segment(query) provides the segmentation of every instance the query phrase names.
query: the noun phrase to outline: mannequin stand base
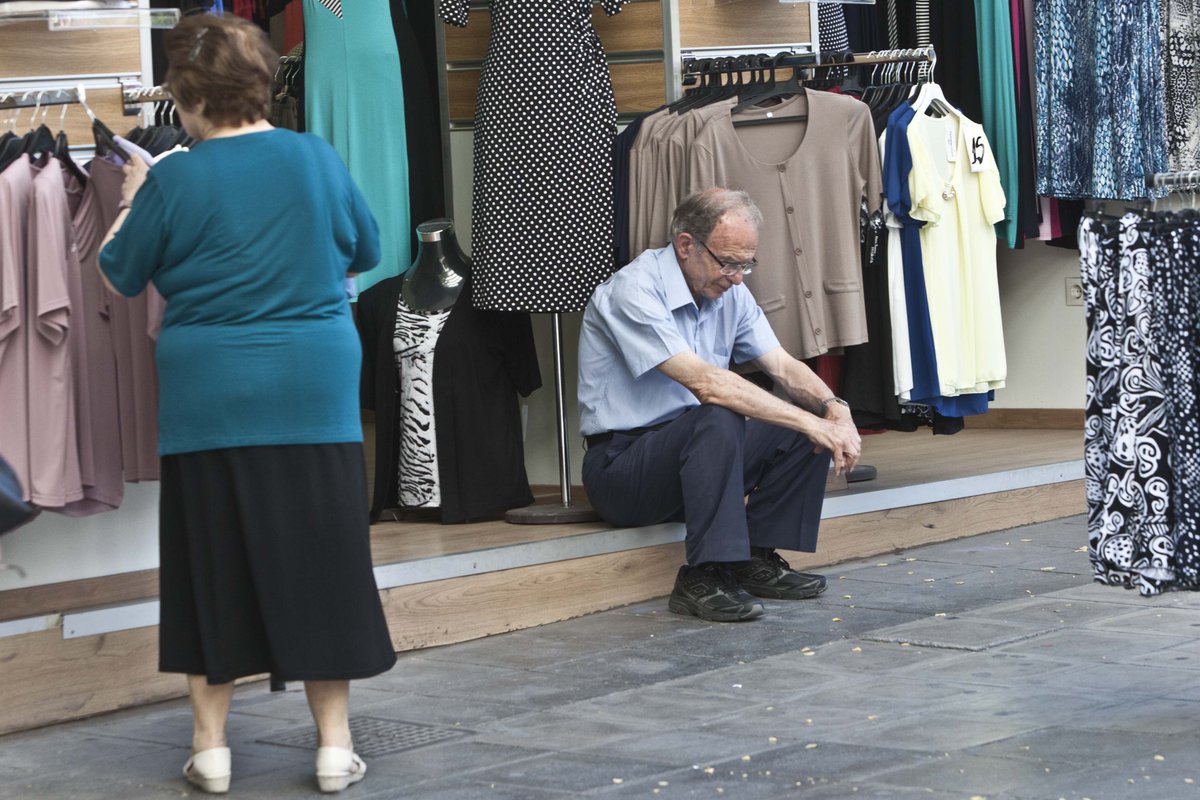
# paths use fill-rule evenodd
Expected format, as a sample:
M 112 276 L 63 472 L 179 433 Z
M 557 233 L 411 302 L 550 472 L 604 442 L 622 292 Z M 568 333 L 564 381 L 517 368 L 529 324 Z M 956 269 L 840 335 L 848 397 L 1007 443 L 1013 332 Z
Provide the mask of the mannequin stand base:
M 599 516 L 589 505 L 575 504 L 566 507 L 560 503 L 545 503 L 532 505 L 507 511 L 505 515 L 506 522 L 514 524 L 563 524 L 599 521 Z

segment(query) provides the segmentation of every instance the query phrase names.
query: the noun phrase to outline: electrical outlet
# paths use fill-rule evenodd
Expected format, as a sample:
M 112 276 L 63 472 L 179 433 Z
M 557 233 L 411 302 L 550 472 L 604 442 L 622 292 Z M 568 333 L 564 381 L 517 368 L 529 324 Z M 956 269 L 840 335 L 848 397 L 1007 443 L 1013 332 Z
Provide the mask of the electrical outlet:
M 1065 279 L 1065 301 L 1067 306 L 1084 306 L 1084 296 L 1081 278 L 1073 277 L 1069 277 Z

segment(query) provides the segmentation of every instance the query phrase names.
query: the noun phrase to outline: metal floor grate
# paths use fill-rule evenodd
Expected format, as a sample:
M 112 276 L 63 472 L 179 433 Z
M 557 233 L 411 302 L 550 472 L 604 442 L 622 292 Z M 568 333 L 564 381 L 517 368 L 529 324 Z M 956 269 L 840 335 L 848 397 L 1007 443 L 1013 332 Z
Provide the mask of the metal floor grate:
M 459 729 L 450 729 L 421 724 L 366 717 L 351 718 L 350 726 L 355 752 L 366 758 L 401 752 L 468 735 L 473 732 Z M 312 726 L 257 740 L 262 743 L 298 748 L 315 750 L 317 746 L 315 731 Z

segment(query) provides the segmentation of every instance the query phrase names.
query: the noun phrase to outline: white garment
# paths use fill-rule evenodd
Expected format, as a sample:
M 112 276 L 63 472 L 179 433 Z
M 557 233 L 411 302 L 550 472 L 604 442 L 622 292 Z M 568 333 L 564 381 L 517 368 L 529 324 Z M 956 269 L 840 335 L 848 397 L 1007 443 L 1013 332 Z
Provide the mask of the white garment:
M 904 280 L 901 234 L 901 224 L 890 210 L 885 199 L 883 203 L 883 212 L 888 234 L 888 292 L 892 331 L 892 357 L 895 394 L 901 402 L 909 402 L 914 383 L 907 314 L 907 304 Z M 881 160 L 885 157 L 886 129 L 879 137 Z
M 1005 386 L 1006 361 L 996 266 L 996 239 L 993 224 L 1002 220 L 1006 203 L 992 151 L 981 125 L 954 113 L 938 119 L 918 113 L 907 128 L 913 165 L 909 177 L 913 219 L 925 220 L 920 235 L 926 289 L 941 396 L 982 393 Z

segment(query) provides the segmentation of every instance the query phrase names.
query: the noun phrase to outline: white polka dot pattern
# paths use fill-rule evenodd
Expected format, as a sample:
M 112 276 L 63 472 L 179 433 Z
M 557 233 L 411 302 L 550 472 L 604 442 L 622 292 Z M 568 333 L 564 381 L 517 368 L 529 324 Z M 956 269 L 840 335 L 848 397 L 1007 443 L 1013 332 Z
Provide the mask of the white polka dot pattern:
M 482 68 L 475 121 L 472 241 L 474 304 L 479 309 L 539 312 L 568 312 L 583 309 L 594 288 L 614 271 L 612 146 L 616 130 L 616 109 L 604 51 L 592 25 L 590 0 L 491 0 L 492 26 L 488 51 Z M 467 24 L 469 0 L 440 0 L 439 14 L 450 24 Z M 627 0 L 604 0 L 605 13 L 616 14 Z

